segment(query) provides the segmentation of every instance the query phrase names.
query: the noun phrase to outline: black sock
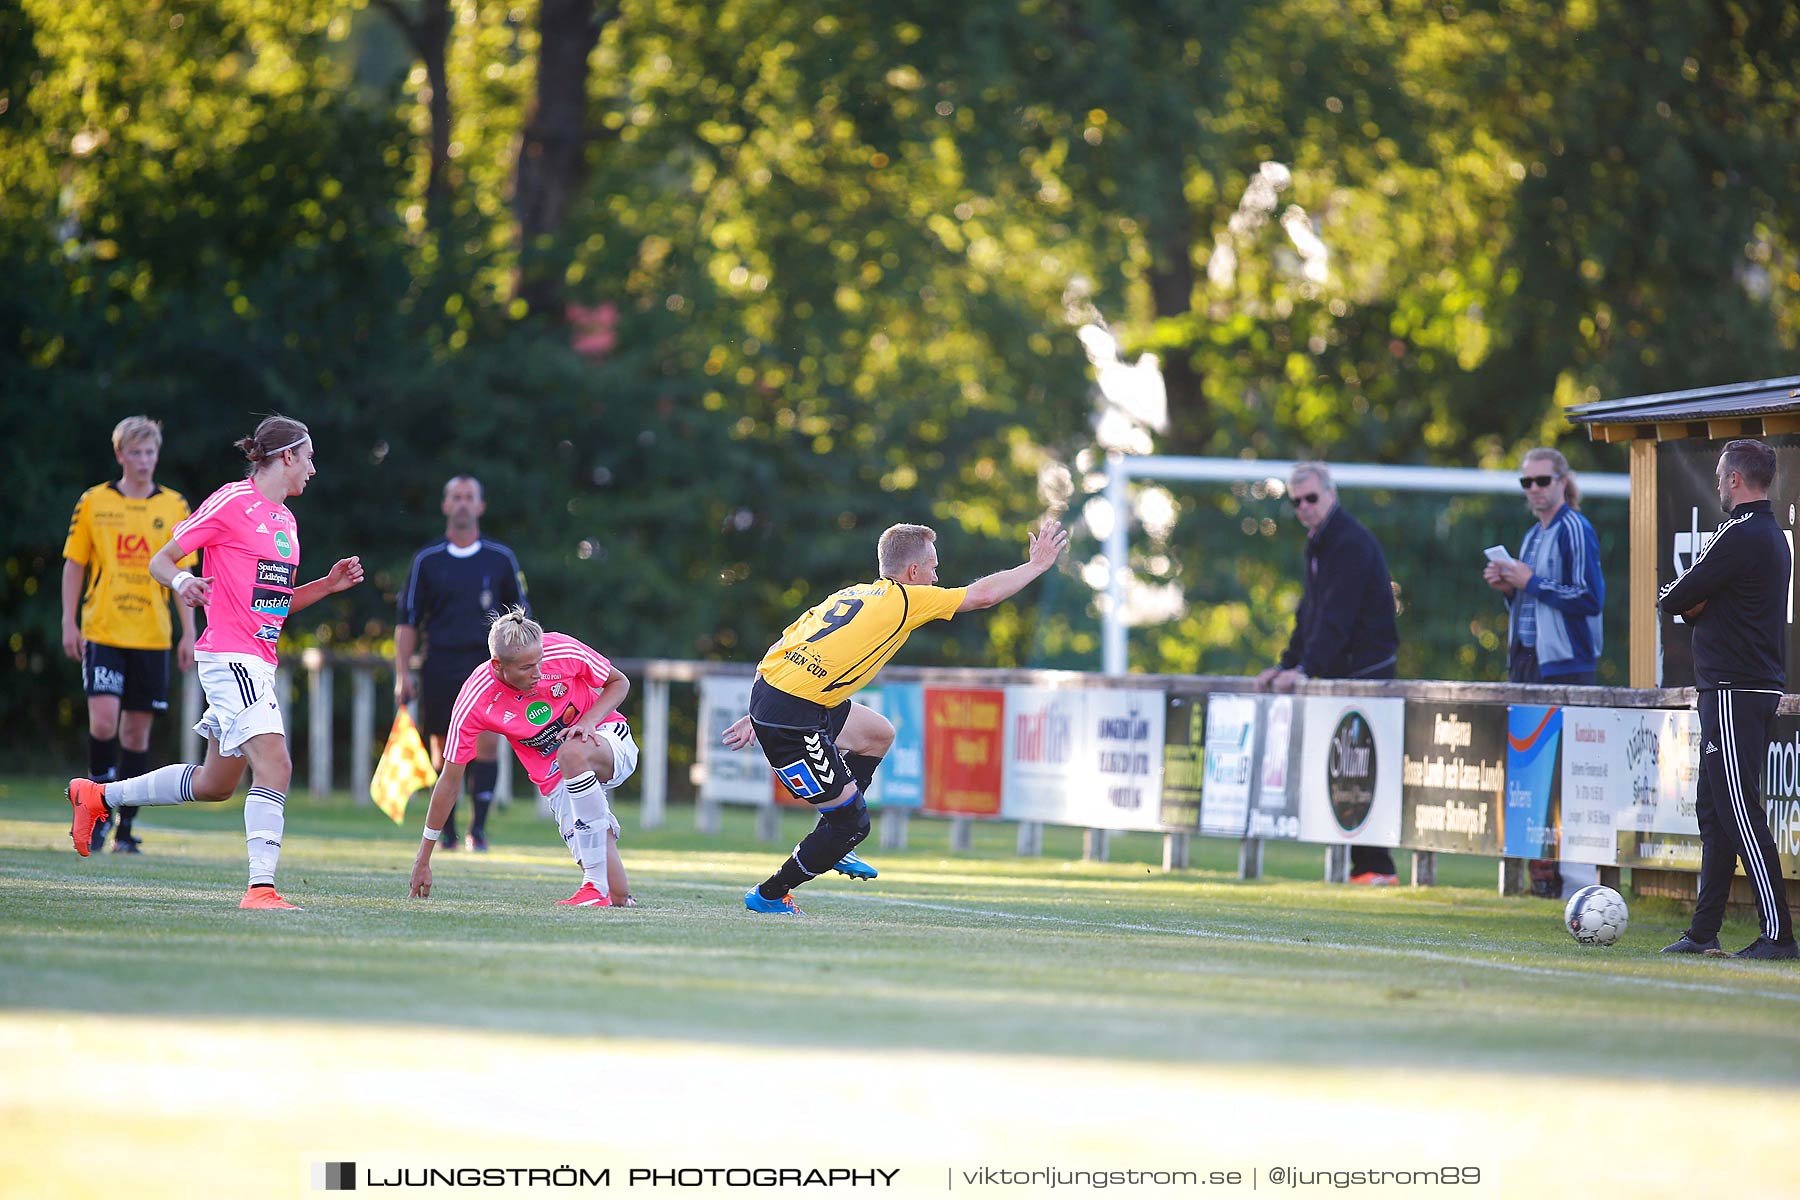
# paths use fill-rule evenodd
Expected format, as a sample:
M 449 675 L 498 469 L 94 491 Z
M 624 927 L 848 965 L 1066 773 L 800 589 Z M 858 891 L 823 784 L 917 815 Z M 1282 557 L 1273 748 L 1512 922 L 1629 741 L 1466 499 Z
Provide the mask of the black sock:
M 139 750 L 121 749 L 117 778 L 123 780 L 141 776 L 149 771 L 149 753 L 147 749 Z M 120 805 L 115 810 L 119 820 L 117 835 L 129 839 L 132 835 L 132 824 L 140 806 L 132 805 Z
M 845 760 L 860 791 L 867 795 L 874 773 L 883 760 L 881 756 L 875 756 L 852 753 L 845 755 Z
M 795 856 L 790 855 L 776 873 L 758 887 L 759 894 L 766 900 L 777 900 L 790 893 L 792 889 L 814 877 L 800 867 Z
M 89 778 L 94 781 L 104 783 L 116 778 L 120 755 L 120 743 L 116 736 L 103 740 L 97 738 L 90 732 L 88 742 Z
M 473 814 L 469 830 L 471 837 L 484 837 L 487 818 L 493 802 L 493 794 L 497 783 L 498 763 L 477 760 L 470 767 L 468 773 L 471 785 Z
M 820 871 L 828 871 L 867 836 L 870 826 L 866 804 L 859 794 L 847 804 L 819 814 L 818 824 L 801 842 L 777 872 L 758 887 L 763 899 L 775 900 L 816 875 L 802 865 L 800 854 L 805 853 L 808 859 L 820 863 Z

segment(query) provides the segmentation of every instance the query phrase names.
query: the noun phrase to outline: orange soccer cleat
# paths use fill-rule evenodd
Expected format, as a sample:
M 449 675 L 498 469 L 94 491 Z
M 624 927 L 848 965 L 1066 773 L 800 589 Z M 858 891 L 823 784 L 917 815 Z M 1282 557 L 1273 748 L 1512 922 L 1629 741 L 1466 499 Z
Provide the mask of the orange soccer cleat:
M 73 812 L 70 834 L 77 853 L 84 858 L 89 856 L 92 847 L 94 826 L 108 818 L 109 814 L 105 799 L 105 790 L 103 785 L 84 778 L 70 779 L 65 794 L 72 806 Z
M 276 892 L 272 886 L 248 888 L 240 903 L 240 909 L 253 910 L 261 909 L 272 910 L 300 910 L 298 906 L 287 901 Z

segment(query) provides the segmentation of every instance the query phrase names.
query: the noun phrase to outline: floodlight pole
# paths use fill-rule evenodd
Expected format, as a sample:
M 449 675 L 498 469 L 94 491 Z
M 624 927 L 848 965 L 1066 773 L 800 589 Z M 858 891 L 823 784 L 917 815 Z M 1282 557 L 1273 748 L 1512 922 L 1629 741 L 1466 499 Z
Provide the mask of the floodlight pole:
M 1124 614 L 1124 583 L 1128 565 L 1130 508 L 1129 481 L 1134 478 L 1214 483 L 1284 481 L 1295 463 L 1288 461 L 1172 456 L 1134 456 L 1111 450 L 1107 456 L 1107 481 L 1105 494 L 1112 511 L 1112 524 L 1104 540 L 1108 579 L 1101 605 L 1103 673 L 1120 677 L 1128 672 L 1128 645 Z M 1336 487 L 1456 493 L 1520 495 L 1514 471 L 1386 465 L 1333 463 L 1329 469 Z M 1580 486 L 1583 497 L 1630 498 L 1629 474 L 1581 473 Z

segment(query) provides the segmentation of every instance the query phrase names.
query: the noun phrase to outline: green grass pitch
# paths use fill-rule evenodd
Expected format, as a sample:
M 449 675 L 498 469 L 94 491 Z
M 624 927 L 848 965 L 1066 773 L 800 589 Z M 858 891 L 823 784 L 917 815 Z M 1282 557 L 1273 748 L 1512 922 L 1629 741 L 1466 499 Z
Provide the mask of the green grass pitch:
M 239 912 L 244 873 L 241 804 L 143 810 L 141 857 L 73 854 L 59 779 L 0 778 L 0 1167 L 0 1196 L 311 1196 L 313 1163 L 608 1169 L 620 1195 L 630 1170 L 745 1166 L 897 1168 L 892 1194 L 1042 1195 L 969 1180 L 979 1170 L 1241 1171 L 1244 1183 L 1132 1193 L 1236 1195 L 1271 1190 L 1269 1171 L 1481 1169 L 1480 1185 L 1347 1190 L 1360 1195 L 1708 1196 L 1729 1168 L 1733 1195 L 1792 1195 L 1800 1180 L 1783 1132 L 1800 1128 L 1800 972 L 1791 965 L 1665 959 L 1655 952 L 1685 926 L 1683 906 L 1640 899 L 1621 945 L 1583 949 L 1560 928 L 1560 903 L 1494 897 L 1491 861 L 1440 858 L 1440 887 L 1372 890 L 1323 885 L 1318 847 L 1270 846 L 1265 881 L 1235 880 L 1235 843 L 1195 840 L 1195 868 L 1164 875 L 1154 837 L 1118 836 L 1111 863 L 1080 863 L 1077 831 L 1047 830 L 1044 858 L 1016 859 L 1010 827 L 982 827 L 972 854 L 947 854 L 945 824 L 915 820 L 907 852 L 863 848 L 882 878 L 863 885 L 832 875 L 797 892 L 806 919 L 749 915 L 739 899 L 805 830 L 790 814 L 780 843 L 757 843 L 748 812 L 729 811 L 723 836 L 696 835 L 684 809 L 661 831 L 642 831 L 627 804 L 623 849 L 640 909 L 554 909 L 579 880 L 552 828 L 522 803 L 493 819 L 493 854 L 438 854 L 433 898 L 404 897 L 421 805 L 404 831 L 343 797 L 291 800 L 279 884 L 303 913 Z M 1725 941 L 1748 944 L 1755 929 L 1735 921 Z

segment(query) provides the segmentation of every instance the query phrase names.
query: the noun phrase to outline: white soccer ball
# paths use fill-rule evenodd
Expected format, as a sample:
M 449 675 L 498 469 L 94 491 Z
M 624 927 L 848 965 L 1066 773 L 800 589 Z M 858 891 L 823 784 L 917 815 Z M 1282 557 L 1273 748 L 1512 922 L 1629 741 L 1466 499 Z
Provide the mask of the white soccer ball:
M 1628 925 L 1628 910 L 1624 898 L 1614 889 L 1599 885 L 1590 885 L 1580 889 L 1571 896 L 1565 908 L 1564 923 L 1576 941 L 1582 944 L 1607 946 L 1616 943 Z

